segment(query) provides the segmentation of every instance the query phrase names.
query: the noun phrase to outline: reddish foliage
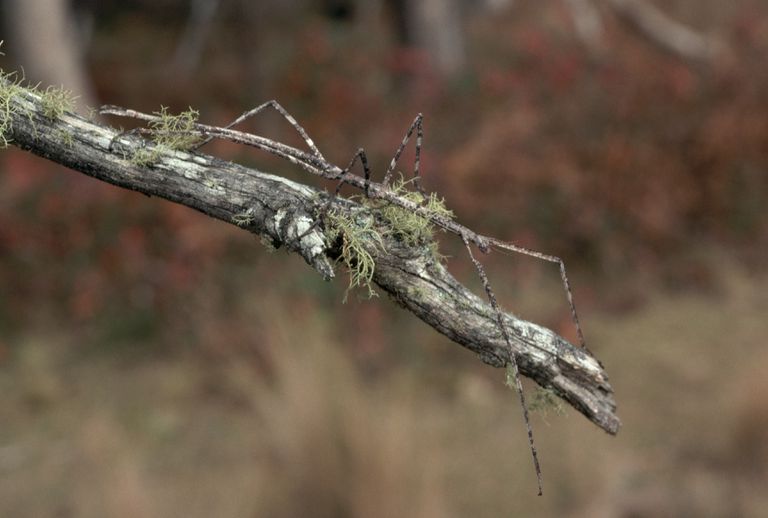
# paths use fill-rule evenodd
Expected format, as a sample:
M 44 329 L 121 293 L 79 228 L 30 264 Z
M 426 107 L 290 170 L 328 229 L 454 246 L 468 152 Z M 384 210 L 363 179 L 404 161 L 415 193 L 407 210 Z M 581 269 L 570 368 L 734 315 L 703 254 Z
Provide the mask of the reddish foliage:
M 101 34 L 90 59 L 102 100 L 150 110 L 159 105 L 200 106 L 205 120 L 218 124 L 265 99 L 277 98 L 299 118 L 327 156 L 342 164 L 359 145 L 367 148 L 378 179 L 417 111 L 426 114 L 423 165 L 426 186 L 442 192 L 464 222 L 480 230 L 550 251 L 592 267 L 635 268 L 684 251 L 692 240 L 704 239 L 726 243 L 768 243 L 768 224 L 762 208 L 768 203 L 768 75 L 765 67 L 768 14 L 758 6 L 736 19 L 730 31 L 734 57 L 708 68 L 695 68 L 663 55 L 636 37 L 609 25 L 610 55 L 601 61 L 592 60 L 565 26 L 554 28 L 545 8 L 527 7 L 507 16 L 477 17 L 467 28 L 472 48 L 469 71 L 452 83 L 439 79 L 423 52 L 394 43 L 384 25 L 344 28 L 315 19 L 283 31 L 267 28 L 260 34 L 258 84 L 249 85 L 248 61 L 230 50 L 235 42 L 246 48 L 252 33 L 229 31 L 225 39 L 211 38 L 205 56 L 215 56 L 197 78 L 180 91 L 177 78 L 150 42 L 170 44 L 166 26 L 115 17 L 111 34 Z M 170 307 L 191 287 L 217 271 L 215 266 L 235 234 L 187 209 L 136 195 L 58 170 L 21 152 L 3 152 L 0 242 L 5 310 L 22 319 L 22 300 L 63 300 L 74 319 L 87 320 L 116 307 Z M 255 161 L 267 170 L 284 171 L 289 167 L 224 142 L 211 145 L 212 153 Z M 296 143 L 290 127 L 269 118 L 248 127 Z M 404 154 L 399 170 L 410 172 L 411 149 Z M 127 287 L 139 285 L 144 295 L 123 296 Z M 120 39 L 146 43 L 143 49 L 118 44 Z

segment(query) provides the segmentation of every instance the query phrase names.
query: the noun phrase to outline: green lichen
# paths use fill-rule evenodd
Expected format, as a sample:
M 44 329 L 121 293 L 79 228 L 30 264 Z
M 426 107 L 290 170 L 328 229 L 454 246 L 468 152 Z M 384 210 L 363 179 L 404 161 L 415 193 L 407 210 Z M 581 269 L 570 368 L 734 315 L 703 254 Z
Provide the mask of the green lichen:
M 538 414 L 545 418 L 551 413 L 559 416 L 563 416 L 567 415 L 565 406 L 555 391 L 550 388 L 546 388 L 537 386 L 533 393 L 528 399 L 527 405 L 529 410 Z M 512 390 L 516 392 L 517 386 L 512 365 L 511 363 L 507 365 L 505 376 L 505 384 Z
M 445 201 L 433 192 L 426 196 L 420 192 L 407 189 L 412 180 L 406 182 L 402 177 L 392 185 L 392 191 L 399 197 L 409 201 L 421 207 L 424 213 L 420 214 L 383 200 L 375 200 L 367 203 L 373 207 L 379 209 L 393 236 L 410 246 L 416 246 L 428 243 L 432 245 L 433 251 L 437 252 L 436 243 L 434 239 L 434 226 L 429 217 L 433 216 L 449 220 L 454 217 L 453 212 L 445 206 Z
M 326 231 L 329 238 L 333 241 L 342 239 L 341 259 L 348 268 L 350 279 L 344 301 L 346 301 L 349 291 L 357 286 L 366 289 L 369 297 L 376 296 L 372 286 L 372 280 L 375 269 L 375 261 L 368 249 L 372 247 L 385 248 L 381 233 L 376 229 L 374 218 L 368 211 L 362 210 L 347 212 L 334 210 L 327 213 Z
M 91 106 L 87 106 L 86 108 L 87 114 L 86 119 L 92 122 L 95 122 L 97 117 L 99 114 L 99 109 Z
M 6 73 L 0 70 L 0 148 L 6 148 L 10 142 L 10 133 L 12 132 L 13 116 L 17 114 L 19 109 L 18 105 L 13 102 L 14 98 L 20 94 L 24 89 L 21 85 L 21 80 L 17 78 L 15 73 Z
M 158 161 L 161 156 L 172 151 L 189 151 L 201 143 L 202 138 L 196 128 L 199 112 L 191 108 L 177 115 L 169 114 L 167 107 L 161 106 L 160 111 L 153 113 L 159 118 L 149 123 L 149 133 L 153 144 L 135 149 L 128 159 L 131 164 L 142 167 L 150 166 Z M 216 185 L 207 185 L 213 189 Z
M 19 75 L 15 72 L 6 72 L 0 69 L 0 148 L 6 148 L 10 142 L 9 136 L 12 132 L 13 118 L 21 113 L 29 118 L 35 131 L 33 116 L 33 109 L 25 107 L 22 103 L 16 102 L 16 98 L 25 93 L 32 93 L 39 96 L 40 110 L 41 114 L 50 119 L 58 118 L 74 108 L 76 97 L 69 91 L 61 87 L 49 87 L 43 91 L 38 85 L 24 86 L 24 77 Z M 60 136 L 67 145 L 72 145 L 73 137 L 62 132 Z M 0 40 L 0 46 L 4 43 Z
M 426 290 L 420 286 L 410 285 L 407 289 L 407 294 L 414 299 L 421 300 L 425 298 L 428 294 Z
M 547 388 L 537 387 L 530 398 L 529 409 L 540 414 L 545 418 L 550 412 L 560 416 L 566 416 L 566 408 L 562 401 L 553 390 Z
M 50 86 L 40 93 L 41 112 L 44 116 L 50 119 L 55 119 L 59 118 L 66 113 L 72 111 L 75 106 L 75 101 L 76 97 L 70 91 L 60 87 Z
M 196 125 L 199 118 L 199 112 L 191 108 L 177 115 L 170 114 L 166 106 L 161 106 L 161 111 L 153 113 L 159 118 L 149 123 L 149 127 L 153 140 L 156 144 L 173 150 L 186 151 L 193 149 L 201 143 L 203 139 L 200 134 L 196 129 Z
M 433 239 L 428 245 L 431 254 L 438 262 L 445 263 L 450 256 L 445 255 L 440 252 L 439 247 L 439 243 Z
M 516 391 L 517 387 L 514 367 L 513 367 L 512 363 L 508 363 L 506 367 L 504 384 L 512 390 Z
M 72 132 L 64 129 L 57 129 L 55 133 L 55 139 L 61 141 L 66 147 L 72 148 L 74 144 L 74 136 Z
M 355 198 L 360 200 L 363 209 L 349 213 L 334 210 L 328 214 L 326 220 L 326 229 L 328 237 L 332 240 L 342 238 L 342 260 L 349 270 L 350 280 L 345 299 L 352 288 L 361 287 L 367 289 L 369 297 L 375 295 L 371 283 L 376 263 L 368 250 L 373 246 L 384 249 L 384 236 L 390 236 L 402 241 L 409 246 L 428 246 L 431 253 L 440 260 L 445 258 L 439 254 L 437 243 L 434 239 L 434 226 L 430 218 L 434 216 L 445 219 L 453 219 L 453 213 L 445 207 L 444 200 L 433 193 L 427 195 L 407 189 L 411 182 L 401 178 L 390 187 L 394 194 L 417 205 L 422 208 L 421 214 L 405 209 L 386 200 L 366 198 L 362 195 Z M 379 214 L 384 225 L 376 226 L 374 211 Z
M 155 145 L 150 147 L 142 146 L 133 150 L 128 160 L 132 164 L 139 167 L 147 167 L 157 162 L 162 154 L 169 150 L 163 146 Z

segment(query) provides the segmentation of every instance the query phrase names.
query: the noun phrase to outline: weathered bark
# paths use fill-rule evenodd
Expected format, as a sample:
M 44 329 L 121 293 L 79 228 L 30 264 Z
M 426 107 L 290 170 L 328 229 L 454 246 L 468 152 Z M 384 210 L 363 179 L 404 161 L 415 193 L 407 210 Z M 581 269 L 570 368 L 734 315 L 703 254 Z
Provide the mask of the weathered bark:
M 66 114 L 59 119 L 50 119 L 41 114 L 39 96 L 30 92 L 23 92 L 12 99 L 10 137 L 16 146 L 108 183 L 182 204 L 231 224 L 237 218 L 243 227 L 299 254 L 326 278 L 334 277 L 332 263 L 339 255 L 338 247 L 328 241 L 321 228 L 315 228 L 305 234 L 328 195 L 311 187 L 199 153 L 165 152 L 150 166 L 138 167 L 128 160 L 136 150 L 148 144 L 137 136 L 119 135 L 115 129 L 94 123 L 74 114 Z M 399 303 L 441 333 L 478 354 L 482 361 L 497 368 L 506 365 L 513 351 L 523 374 L 555 392 L 605 431 L 615 435 L 620 426 L 612 389 L 602 365 L 587 350 L 575 347 L 552 331 L 509 314 L 504 316 L 515 351 L 506 346 L 490 306 L 458 282 L 425 247 L 408 247 L 394 238 L 385 236 L 385 247 L 370 246 L 376 263 L 374 282 Z M 336 210 L 347 211 L 360 207 L 348 200 L 337 199 L 334 203 Z

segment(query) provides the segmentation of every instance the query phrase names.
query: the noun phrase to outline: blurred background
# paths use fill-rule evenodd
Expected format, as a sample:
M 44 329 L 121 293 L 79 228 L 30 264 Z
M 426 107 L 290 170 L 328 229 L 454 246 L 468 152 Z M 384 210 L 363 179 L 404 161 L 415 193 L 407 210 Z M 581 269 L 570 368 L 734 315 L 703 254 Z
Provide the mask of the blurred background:
M 544 473 L 545 495 L 539 499 L 516 396 L 503 385 L 503 372 L 489 367 L 382 296 L 372 299 L 354 293 L 344 305 L 345 274 L 326 284 L 297 257 L 266 250 L 252 235 L 179 206 L 112 187 L 9 147 L 0 158 L 0 515 L 46 517 L 389 517 L 394 516 L 755 517 L 768 515 L 768 271 L 768 4 L 759 0 L 120 0 L 2 0 L 3 70 L 24 70 L 29 82 L 67 86 L 79 95 L 80 111 L 109 102 L 145 111 L 199 109 L 202 121 L 221 125 L 265 100 L 277 99 L 302 123 L 327 157 L 341 165 L 362 145 L 380 176 L 416 113 L 426 115 L 422 168 L 425 186 L 443 195 L 461 222 L 477 231 L 562 256 L 568 267 L 587 342 L 611 376 L 624 426 L 617 437 L 609 437 L 571 409 L 543 408 L 532 416 Z M 556 268 L 522 257 L 494 254 L 483 258 L 505 308 L 573 339 L 575 335 Z M 331 187 L 253 150 L 214 142 L 208 152 L 324 188 Z M 460 243 L 446 237 L 440 244 L 456 277 L 482 291 Z M 288 143 L 301 144 L 281 117 L 267 113 L 244 128 Z M 409 173 L 412 149 L 400 164 Z

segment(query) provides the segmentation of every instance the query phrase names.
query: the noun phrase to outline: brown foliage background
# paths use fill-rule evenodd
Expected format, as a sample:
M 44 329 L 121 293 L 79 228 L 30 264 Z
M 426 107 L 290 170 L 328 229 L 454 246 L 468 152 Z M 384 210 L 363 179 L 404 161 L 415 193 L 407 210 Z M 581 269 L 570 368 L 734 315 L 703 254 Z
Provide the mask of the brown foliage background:
M 205 121 L 221 124 L 265 100 L 276 98 L 296 116 L 326 155 L 342 165 L 362 145 L 380 176 L 416 112 L 426 116 L 422 163 L 426 188 L 443 194 L 461 221 L 479 231 L 562 256 L 570 268 L 589 343 L 613 376 L 626 426 L 616 441 L 595 433 L 575 415 L 551 428 L 538 421 L 548 492 L 536 501 L 514 398 L 501 387 L 500 376 L 382 300 L 341 303 L 345 282 L 324 283 L 296 259 L 267 254 L 249 235 L 176 206 L 105 186 L 10 148 L 0 155 L 0 382 L 6 395 L 0 405 L 0 487 L 0 514 L 58 513 L 74 516 L 211 516 L 494 516 L 519 508 L 524 515 L 581 516 L 757 516 L 764 507 L 766 391 L 763 360 L 750 361 L 765 341 L 768 165 L 768 9 L 759 2 L 668 2 L 665 11 L 727 42 L 730 51 L 712 64 L 691 64 L 669 57 L 606 15 L 606 54 L 596 60 L 579 44 L 564 3 L 517 2 L 502 11 L 468 11 L 464 20 L 469 66 L 456 77 L 442 77 L 423 50 L 398 44 L 387 15 L 360 8 L 349 16 L 327 7 L 345 2 L 222 3 L 197 68 L 183 71 L 170 65 L 186 18 L 181 2 L 98 2 L 86 62 L 100 100 L 147 111 L 196 107 Z M 554 270 L 518 257 L 488 256 L 490 274 L 510 309 L 574 337 Z M 313 183 L 288 165 L 224 143 L 213 143 L 208 152 Z M 253 131 L 298 144 L 288 125 L 272 114 L 249 124 Z M 469 283 L 477 283 L 458 243 L 445 241 L 451 269 Z M 411 149 L 400 164 L 408 173 Z

